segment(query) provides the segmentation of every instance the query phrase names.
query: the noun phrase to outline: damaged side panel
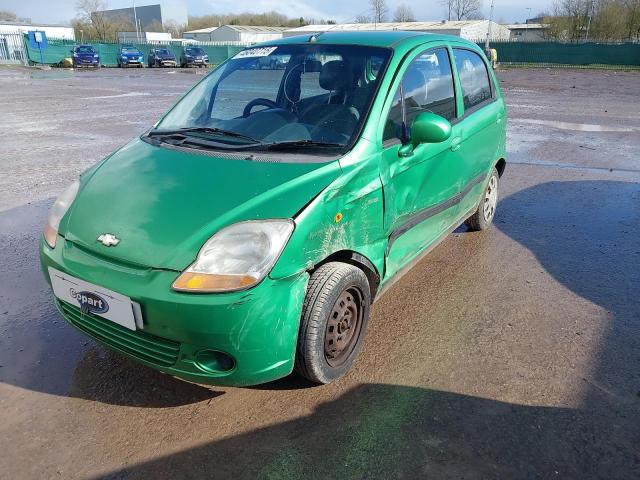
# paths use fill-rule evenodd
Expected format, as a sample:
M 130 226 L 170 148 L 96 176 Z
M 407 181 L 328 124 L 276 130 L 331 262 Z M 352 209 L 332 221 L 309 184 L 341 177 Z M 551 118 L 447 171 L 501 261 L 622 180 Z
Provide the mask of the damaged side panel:
M 334 253 L 347 250 L 361 254 L 369 260 L 377 270 L 381 278 L 384 274 L 384 255 L 387 239 L 383 226 L 384 206 L 382 185 L 379 176 L 378 155 L 370 155 L 359 161 L 352 164 L 341 162 L 343 174 L 317 196 L 296 218 L 296 229 L 283 254 L 271 273 L 271 278 L 282 278 L 310 269 Z

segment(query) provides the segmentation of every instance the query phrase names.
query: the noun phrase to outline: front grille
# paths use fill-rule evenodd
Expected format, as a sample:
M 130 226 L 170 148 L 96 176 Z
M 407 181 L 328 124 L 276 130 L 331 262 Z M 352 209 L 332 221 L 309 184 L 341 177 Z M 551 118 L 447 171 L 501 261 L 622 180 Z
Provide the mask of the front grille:
M 155 336 L 139 330 L 133 331 L 115 323 L 90 313 L 83 314 L 79 308 L 65 302 L 57 300 L 58 305 L 66 319 L 76 327 L 97 340 L 138 358 L 160 366 L 171 366 L 176 363 L 180 347 L 180 343 Z

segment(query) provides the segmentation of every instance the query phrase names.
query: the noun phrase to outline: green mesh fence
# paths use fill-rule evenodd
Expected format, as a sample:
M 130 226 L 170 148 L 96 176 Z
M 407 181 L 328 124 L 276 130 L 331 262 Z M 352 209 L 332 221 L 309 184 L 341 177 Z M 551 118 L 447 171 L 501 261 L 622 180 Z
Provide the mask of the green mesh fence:
M 52 65 L 60 63 L 65 58 L 70 58 L 72 48 L 79 43 L 67 40 L 48 39 L 48 46 L 43 52 L 43 63 Z M 213 65 L 218 65 L 245 48 L 245 46 L 239 45 L 213 45 L 197 44 L 209 55 L 209 63 Z M 110 67 L 117 66 L 117 60 L 120 50 L 121 44 L 117 43 L 102 43 L 86 42 L 86 44 L 92 45 L 99 55 L 101 65 Z M 145 55 L 145 62 L 147 61 L 149 51 L 154 48 L 169 48 L 174 54 L 178 63 L 184 47 L 180 44 L 173 43 L 169 44 L 133 44 Z M 38 49 L 34 49 L 30 47 L 28 40 L 25 35 L 25 43 L 29 60 L 31 64 L 40 63 L 40 53 Z
M 635 68 L 640 68 L 640 43 L 586 43 L 538 42 L 524 42 L 508 41 L 506 42 L 491 42 L 490 46 L 498 51 L 498 63 L 506 65 L 557 66 L 569 66 L 573 67 L 596 66 L 600 67 L 617 66 Z M 56 64 L 71 56 L 70 51 L 77 42 L 65 40 L 48 39 L 48 48 L 43 51 L 43 61 L 47 64 Z M 198 44 L 208 53 L 210 64 L 217 65 L 246 47 L 239 45 L 214 45 Z M 116 66 L 120 47 L 120 43 L 91 43 L 100 55 L 100 61 L 103 66 Z M 149 49 L 163 47 L 171 49 L 179 62 L 183 47 L 180 43 L 162 44 L 136 44 L 147 60 Z M 31 48 L 25 36 L 25 43 L 30 63 L 41 63 L 39 50 Z
M 545 41 L 547 42 L 491 42 L 490 47 L 496 49 L 498 54 L 498 62 L 501 64 L 541 66 L 602 67 L 612 66 L 633 67 L 640 67 L 640 44 L 634 43 L 566 43 Z

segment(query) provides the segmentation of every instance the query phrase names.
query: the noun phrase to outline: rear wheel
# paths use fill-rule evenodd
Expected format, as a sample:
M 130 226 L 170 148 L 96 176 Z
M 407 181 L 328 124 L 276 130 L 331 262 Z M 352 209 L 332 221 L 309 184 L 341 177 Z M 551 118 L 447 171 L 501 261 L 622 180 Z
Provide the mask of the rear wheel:
M 371 300 L 369 283 L 363 271 L 354 266 L 338 262 L 330 262 L 319 267 L 311 276 L 303 305 L 296 355 L 296 369 L 299 374 L 316 383 L 329 383 L 341 377 L 349 370 L 361 347 L 368 321 Z
M 470 230 L 475 231 L 485 230 L 490 226 L 494 218 L 497 207 L 499 183 L 499 176 L 498 171 L 494 168 L 492 172 L 477 210 L 476 210 L 474 214 L 465 221 L 465 223 Z

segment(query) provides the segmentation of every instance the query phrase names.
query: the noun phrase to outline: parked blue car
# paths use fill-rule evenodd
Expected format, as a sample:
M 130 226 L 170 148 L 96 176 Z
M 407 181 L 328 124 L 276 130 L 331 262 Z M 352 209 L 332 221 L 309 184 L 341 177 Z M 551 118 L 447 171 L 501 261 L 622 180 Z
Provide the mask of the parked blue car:
M 120 52 L 117 59 L 118 67 L 123 67 L 136 66 L 141 68 L 144 67 L 144 57 L 142 53 L 136 47 L 132 46 L 123 46 L 120 48 Z
M 72 58 L 72 63 L 74 68 L 83 67 L 89 67 L 100 68 L 100 60 L 99 55 L 94 49 L 91 45 L 77 45 L 71 50 Z

